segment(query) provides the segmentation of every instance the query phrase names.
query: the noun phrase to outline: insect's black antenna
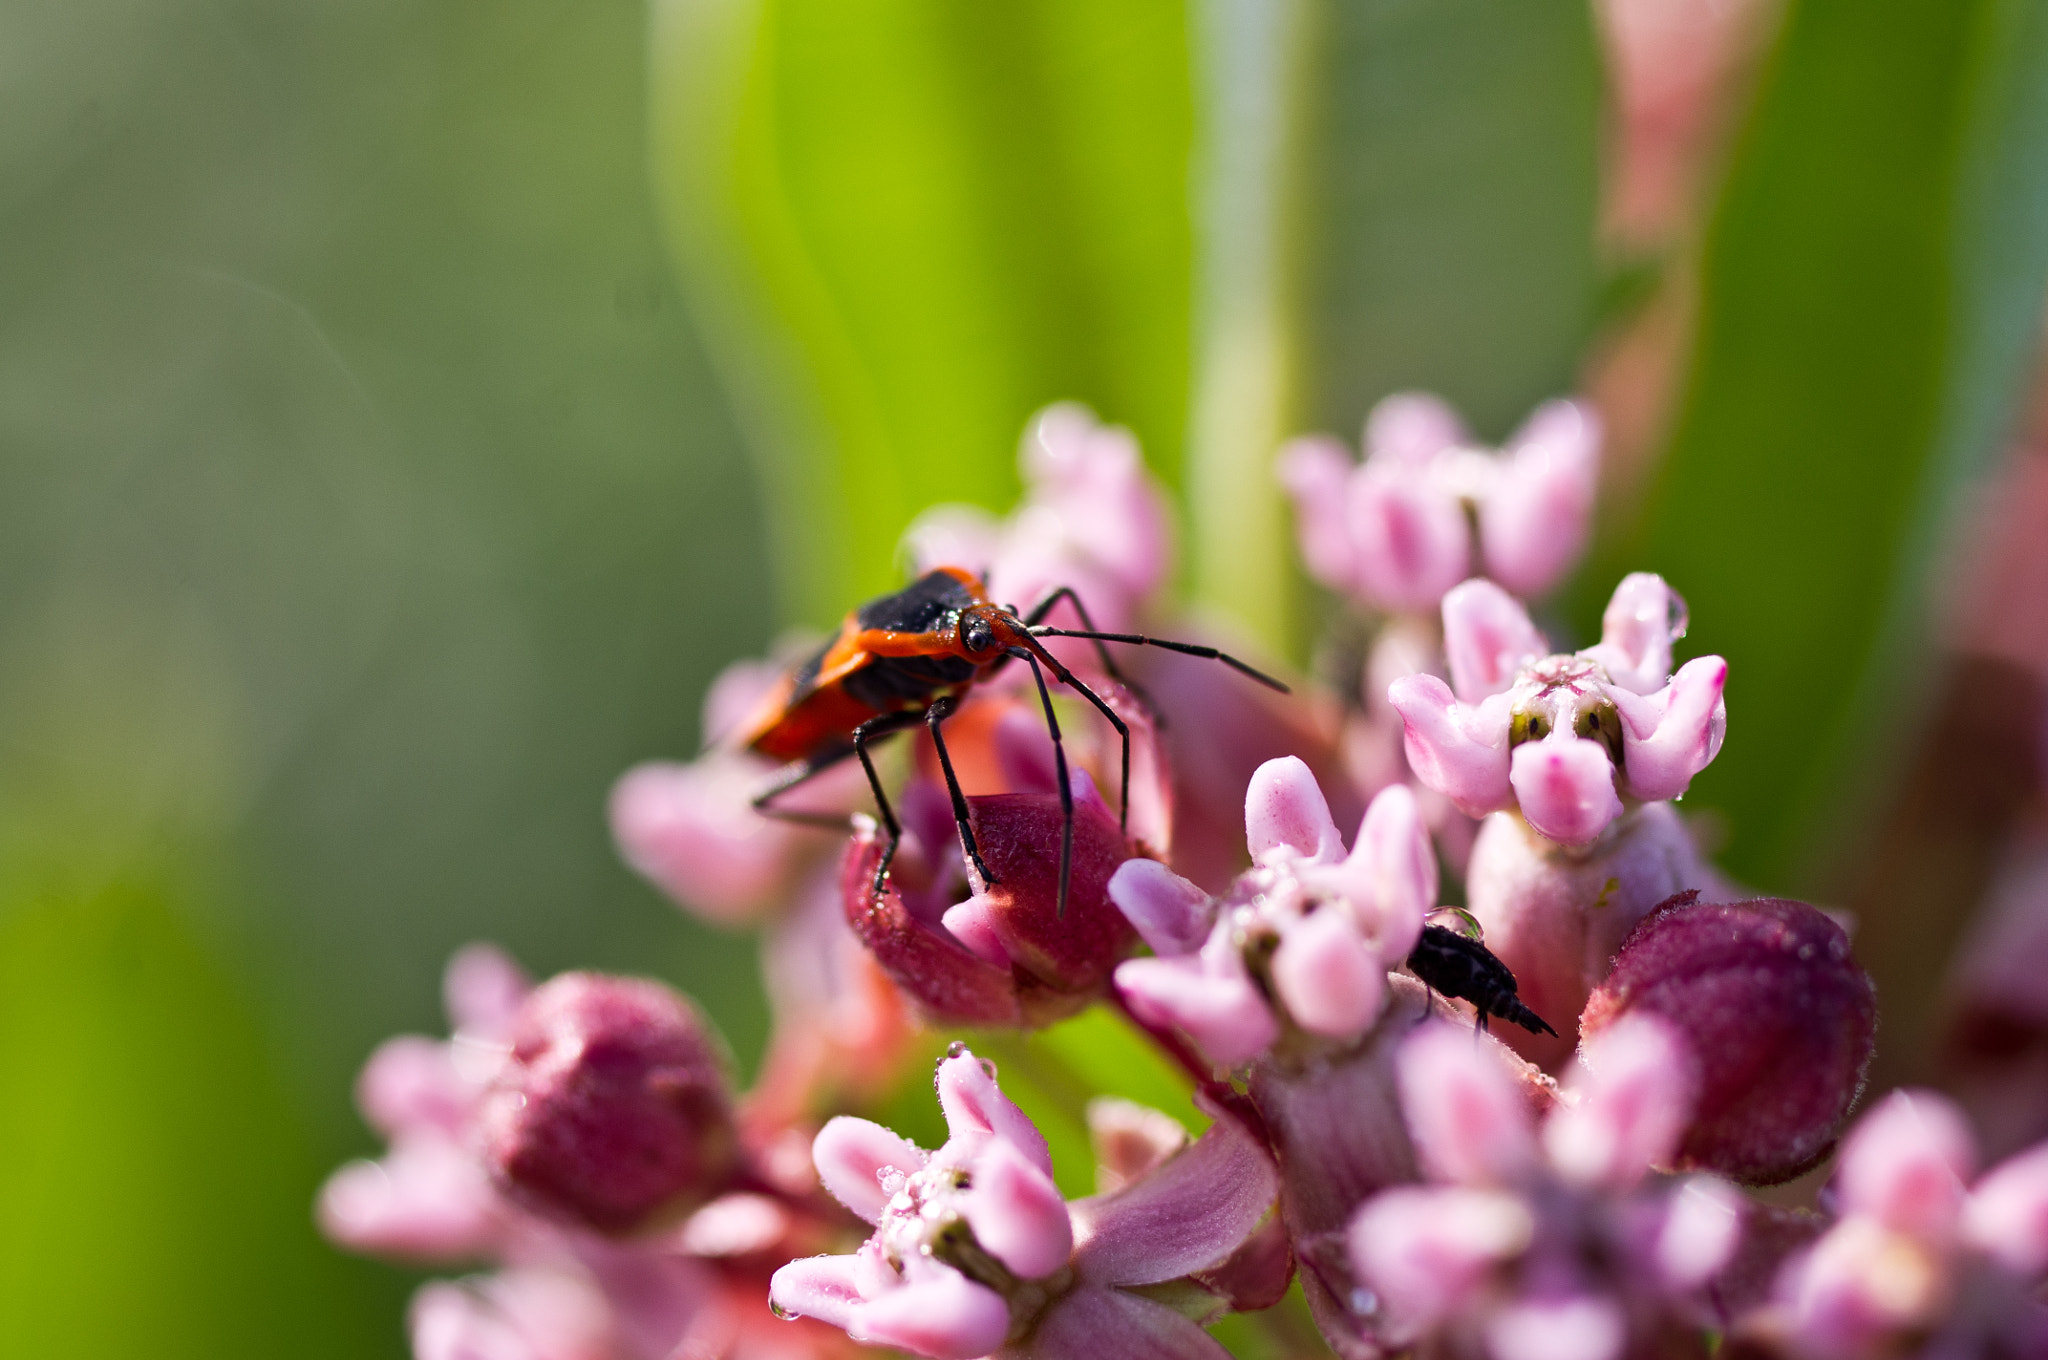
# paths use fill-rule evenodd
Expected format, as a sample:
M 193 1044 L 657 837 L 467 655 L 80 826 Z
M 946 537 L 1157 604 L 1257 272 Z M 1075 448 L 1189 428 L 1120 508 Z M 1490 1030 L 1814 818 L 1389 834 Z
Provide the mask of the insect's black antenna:
M 1200 658 L 1219 661 L 1263 685 L 1283 694 L 1290 692 L 1289 687 L 1282 682 L 1213 647 L 1129 634 L 1064 629 L 1046 626 L 1037 626 L 1028 629 L 1034 637 L 1067 637 L 1152 646 Z
M 1030 664 L 1054 748 L 1063 819 L 1056 917 L 1063 918 L 1068 896 L 1073 840 L 1073 803 L 1068 768 L 1056 715 L 1038 658 L 1029 649 L 1021 648 L 1012 649 L 1011 655 L 1020 656 Z

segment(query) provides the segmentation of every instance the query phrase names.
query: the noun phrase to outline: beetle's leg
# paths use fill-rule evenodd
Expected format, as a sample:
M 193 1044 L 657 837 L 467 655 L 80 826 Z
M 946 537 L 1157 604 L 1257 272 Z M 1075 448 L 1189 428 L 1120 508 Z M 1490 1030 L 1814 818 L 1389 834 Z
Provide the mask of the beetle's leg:
M 1063 820 L 1056 915 L 1063 918 L 1067 903 L 1071 866 L 1073 834 L 1073 802 L 1069 773 L 1057 720 L 1038 657 L 1025 648 L 1018 648 L 1012 655 L 1021 655 L 1031 666 L 1054 749 Z M 1065 670 L 1055 661 L 1053 665 L 1061 671 Z
M 1119 808 L 1119 829 L 1127 831 L 1131 756 L 1131 739 L 1128 727 L 1103 699 L 1062 668 L 1057 673 L 1062 682 L 1082 693 L 1116 730 L 1121 741 L 1121 774 Z M 1157 730 L 1165 727 L 1163 715 L 1146 691 L 1120 673 L 1104 643 L 1096 638 L 1094 647 L 1108 676 L 1137 700 Z M 1070 603 L 1090 634 L 1097 630 L 1074 588 L 1062 585 L 1054 590 L 1032 610 L 1025 620 L 1027 627 L 1037 625 L 1062 598 Z
M 936 699 L 926 713 L 925 718 L 942 769 L 964 852 L 985 884 L 994 884 L 998 881 L 988 868 L 979 853 L 971 826 L 966 800 L 957 778 L 941 733 L 941 724 L 957 710 L 957 698 L 949 695 Z
M 873 881 L 873 895 L 878 898 L 883 894 L 889 870 L 901 839 L 901 829 L 867 750 L 869 741 L 903 729 L 919 720 L 918 713 L 891 713 L 869 719 L 855 728 L 852 736 L 854 753 L 859 760 L 868 779 L 887 838 Z
M 1122 758 L 1119 818 L 1120 830 L 1126 830 L 1130 771 L 1130 733 L 1127 725 L 1111 706 L 1049 653 L 1032 654 L 1028 649 L 1020 647 L 1011 653 L 1031 660 L 1036 675 L 1041 660 L 1046 667 L 1051 669 L 1057 679 L 1084 697 L 1118 732 L 1121 743 Z M 1059 751 L 1059 733 L 1053 723 L 1053 736 L 1061 771 L 1065 768 L 1063 752 Z M 1051 712 L 1048 699 L 1047 715 L 1051 722 Z M 1039 682 L 1043 692 L 1043 679 L 1040 675 Z
M 769 784 L 752 798 L 751 806 L 762 815 L 797 824 L 835 831 L 845 831 L 848 827 L 847 815 L 775 806 L 773 800 L 805 783 L 854 755 L 853 747 L 847 746 L 825 755 L 791 762 L 778 769 Z

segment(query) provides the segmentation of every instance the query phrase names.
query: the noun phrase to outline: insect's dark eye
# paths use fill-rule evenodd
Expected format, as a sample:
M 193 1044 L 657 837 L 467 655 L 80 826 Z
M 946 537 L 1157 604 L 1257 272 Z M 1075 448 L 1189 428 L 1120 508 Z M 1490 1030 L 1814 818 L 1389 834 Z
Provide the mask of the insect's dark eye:
M 970 651 L 982 651 L 991 648 L 994 642 L 992 631 L 986 622 L 976 619 L 968 622 L 963 631 L 963 644 Z

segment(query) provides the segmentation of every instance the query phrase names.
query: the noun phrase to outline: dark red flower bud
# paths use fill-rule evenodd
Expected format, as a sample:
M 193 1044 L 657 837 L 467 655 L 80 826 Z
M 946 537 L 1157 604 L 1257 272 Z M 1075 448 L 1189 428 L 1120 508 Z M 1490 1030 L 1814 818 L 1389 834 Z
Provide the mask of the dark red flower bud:
M 558 976 L 529 995 L 514 1021 L 511 1053 L 484 1101 L 480 1119 L 486 1162 L 501 1190 L 538 1212 L 613 1233 L 641 1226 L 662 1211 L 681 1212 L 720 1190 L 737 1152 L 729 1087 L 721 1054 L 691 1003 L 659 982 L 579 972 Z
M 1874 1046 L 1876 1007 L 1873 983 L 1852 958 L 1847 933 L 1824 913 L 1805 903 L 1775 898 L 1728 904 L 1697 904 L 1693 892 L 1670 898 L 1629 933 L 1606 980 L 1595 990 L 1581 1018 L 1582 1035 L 1589 1037 L 1631 1009 L 1646 1009 L 1671 1022 L 1684 1035 L 1700 1067 L 1701 1083 L 1695 1118 L 1680 1152 L 1681 1166 L 1712 1170 L 1751 1185 L 1778 1183 L 1809 1169 L 1827 1156 L 1858 1093 Z
M 1057 911 L 1062 811 L 1056 794 L 1001 794 L 968 799 L 977 846 L 995 881 L 959 903 L 946 906 L 944 882 L 933 891 L 905 890 L 896 879 L 917 871 L 909 841 L 897 860 L 901 867 L 879 898 L 873 893 L 873 875 L 882 846 L 874 833 L 856 835 L 842 867 L 842 889 L 847 920 L 884 970 L 933 1022 L 988 1025 L 1042 1025 L 1076 1012 L 1106 992 L 1112 969 L 1132 950 L 1136 933 L 1107 897 L 1108 878 L 1131 854 L 1116 819 L 1083 778 L 1076 778 L 1072 871 L 1065 913 Z M 934 857 L 959 855 L 957 843 L 932 852 Z

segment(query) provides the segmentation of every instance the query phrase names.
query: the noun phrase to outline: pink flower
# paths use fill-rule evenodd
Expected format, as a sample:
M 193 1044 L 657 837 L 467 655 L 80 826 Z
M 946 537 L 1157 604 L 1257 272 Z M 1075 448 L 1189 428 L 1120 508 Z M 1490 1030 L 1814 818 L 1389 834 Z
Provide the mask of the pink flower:
M 1684 1049 L 1659 1021 L 1631 1019 L 1590 1044 L 1568 1097 L 1537 1126 L 1516 1077 L 1496 1047 L 1473 1044 L 1471 1035 L 1438 1023 L 1424 1026 L 1403 1044 L 1399 1058 L 1401 1105 L 1430 1184 L 1389 1189 L 1368 1200 L 1351 1224 L 1350 1253 L 1378 1339 L 1389 1346 L 1424 1345 L 1503 1360 L 1559 1355 L 1581 1360 L 1616 1360 L 1625 1354 L 1653 1354 L 1709 1316 L 1703 1289 L 1733 1257 L 1740 1231 L 1741 1197 L 1712 1176 L 1675 1180 L 1652 1173 L 1677 1151 L 1691 1097 L 1692 1068 Z
M 1602 643 L 1578 653 L 1544 655 L 1545 645 L 1520 605 L 1490 581 L 1469 580 L 1444 596 L 1442 613 L 1452 684 L 1421 673 L 1394 681 L 1388 697 L 1404 718 L 1406 751 L 1417 776 L 1473 817 L 1514 806 L 1542 836 L 1569 847 L 1589 846 L 1623 813 L 1622 795 L 1644 803 L 1677 797 L 1718 752 L 1725 732 L 1725 663 L 1720 657 L 1699 657 L 1670 674 L 1671 643 L 1685 632 L 1684 604 L 1658 576 L 1636 572 L 1618 586 L 1604 616 Z
M 1583 1014 L 1583 1033 L 1590 1039 L 1625 1015 L 1654 1014 L 1682 1035 L 1701 1066 L 1699 1099 L 1679 1155 L 1681 1165 L 1717 1172 L 1749 1184 L 1777 1183 L 1802 1173 L 1825 1158 L 1859 1093 L 1875 1043 L 1877 1012 L 1874 984 L 1852 958 L 1847 932 L 1820 910 L 1800 902 L 1768 898 L 1721 905 L 1697 903 L 1689 892 L 1666 904 L 1632 930 Z
M 1074 587 L 1099 628 L 1125 632 L 1137 622 L 1148 598 L 1166 578 L 1173 560 L 1165 493 L 1147 472 L 1136 440 L 1126 428 L 1101 426 L 1091 411 L 1075 402 L 1046 407 L 1028 423 L 1018 461 L 1027 494 L 1011 517 L 1001 521 L 970 507 L 942 507 L 924 513 L 904 535 L 906 548 L 917 572 L 948 565 L 982 573 L 993 598 L 1027 610 L 1061 586 Z M 1093 654 L 1082 645 L 1060 652 L 1070 665 L 1094 667 Z M 1078 618 L 1062 617 L 1051 622 L 1080 627 Z
M 1329 1041 L 1354 1041 L 1377 1021 L 1386 993 L 1388 971 L 1404 963 L 1436 898 L 1436 863 L 1413 796 L 1402 785 L 1386 789 L 1368 807 L 1353 848 L 1347 851 L 1314 776 L 1302 761 L 1291 757 L 1266 762 L 1254 776 L 1246 800 L 1247 841 L 1255 864 L 1218 900 L 1159 865 L 1138 860 L 1123 866 L 1109 882 L 1109 895 L 1157 955 L 1118 966 L 1116 984 L 1133 1011 L 1149 1023 L 1184 1031 L 1216 1064 L 1242 1064 L 1270 1047 L 1288 1029 Z
M 826 1188 L 876 1229 L 855 1254 L 796 1260 L 775 1273 L 770 1298 L 779 1313 L 828 1321 L 858 1340 L 949 1360 L 988 1355 L 1063 1360 L 1112 1354 L 1221 1358 L 1224 1350 L 1185 1315 L 1131 1290 L 1180 1281 L 1232 1258 L 1269 1211 L 1276 1191 L 1272 1165 L 1258 1145 L 1229 1119 L 1221 1119 L 1203 1138 L 1113 1193 L 1068 1204 L 1055 1188 L 1043 1137 L 997 1087 L 993 1069 L 957 1044 L 936 1075 L 950 1137 L 930 1154 L 876 1124 L 841 1116 L 821 1130 L 813 1153 Z
M 1582 404 L 1556 400 L 1538 409 L 1497 454 L 1470 447 L 1457 416 L 1434 396 L 1401 394 L 1384 399 L 1367 420 L 1364 463 L 1356 465 L 1340 442 L 1320 435 L 1296 440 L 1281 451 L 1278 476 L 1295 501 L 1304 560 L 1316 579 L 1377 609 L 1425 611 L 1474 569 L 1473 521 L 1478 525 L 1478 558 L 1485 572 L 1514 590 L 1537 595 L 1558 582 L 1582 553 L 1589 530 L 1600 436 L 1599 419 Z
M 1972 1182 L 1976 1159 L 1974 1140 L 1957 1106 L 1932 1091 L 1897 1091 L 1865 1113 L 1845 1141 L 1831 1192 L 1841 1217 L 1810 1249 L 1789 1263 L 1779 1278 L 1777 1309 L 1752 1321 L 1755 1332 L 1793 1354 L 1823 1360 L 1886 1356 L 2037 1355 L 2048 1351 L 2048 1309 L 2030 1295 L 2048 1272 L 2048 1143 L 2019 1154 Z

